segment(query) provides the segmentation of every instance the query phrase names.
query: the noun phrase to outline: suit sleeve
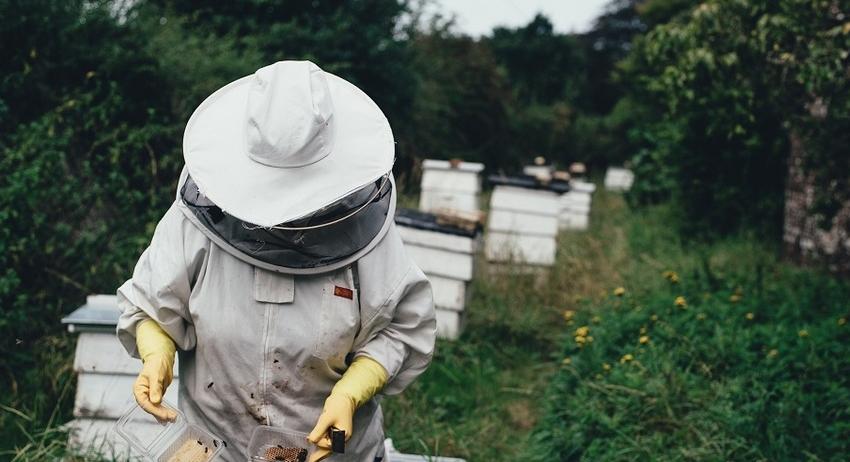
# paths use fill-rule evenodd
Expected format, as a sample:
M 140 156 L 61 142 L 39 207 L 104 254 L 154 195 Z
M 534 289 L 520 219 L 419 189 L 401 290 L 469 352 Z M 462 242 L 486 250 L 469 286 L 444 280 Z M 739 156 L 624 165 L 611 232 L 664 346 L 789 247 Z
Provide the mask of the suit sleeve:
M 379 245 L 357 263 L 361 282 L 361 316 L 365 316 L 359 337 L 359 346 L 354 352 L 355 357 L 365 355 L 380 363 L 388 372 L 388 382 L 381 393 L 388 395 L 400 393 L 428 367 L 433 356 L 436 336 L 436 319 L 430 282 L 423 273 L 407 255 L 393 225 Z
M 154 319 L 172 339 L 180 350 L 189 350 L 195 347 L 196 337 L 188 307 L 192 287 L 204 262 L 207 248 L 204 237 L 183 215 L 175 202 L 158 223 L 150 244 L 137 261 L 132 277 L 117 289 L 118 305 L 121 311 L 117 327 L 117 335 L 122 345 L 131 356 L 138 357 L 135 337 L 137 324 L 144 319 Z

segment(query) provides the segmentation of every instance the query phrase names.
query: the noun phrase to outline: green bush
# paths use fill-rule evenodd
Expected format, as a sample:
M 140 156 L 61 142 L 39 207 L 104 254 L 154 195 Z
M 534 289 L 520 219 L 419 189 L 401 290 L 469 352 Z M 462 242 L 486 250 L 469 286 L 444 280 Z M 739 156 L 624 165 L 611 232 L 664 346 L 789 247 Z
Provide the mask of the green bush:
M 631 253 L 637 257 L 625 276 L 624 295 L 611 294 L 599 304 L 589 303 L 575 314 L 569 312 L 559 369 L 546 396 L 546 410 L 529 445 L 529 460 L 594 461 L 639 460 L 730 460 L 753 461 L 844 460 L 850 449 L 850 309 L 850 284 L 815 273 L 792 269 L 779 263 L 752 238 L 735 239 L 703 248 L 686 248 L 671 234 L 651 224 L 659 217 L 651 212 L 647 221 L 636 221 L 629 232 Z
M 834 134 L 850 132 L 848 81 L 850 27 L 845 19 L 850 12 L 843 3 L 816 0 L 711 0 L 670 22 L 657 27 L 635 42 L 635 47 L 620 69 L 621 79 L 628 84 L 630 97 L 644 105 L 643 116 L 632 127 L 633 137 L 642 143 L 633 162 L 638 173 L 632 197 L 636 203 L 650 203 L 672 197 L 687 218 L 682 222 L 690 234 L 730 234 L 742 229 L 755 229 L 777 238 L 781 227 L 789 133 L 794 129 L 803 135 L 809 148 L 809 166 L 821 184 L 832 186 L 822 194 L 833 207 L 850 195 L 846 175 L 850 162 Z

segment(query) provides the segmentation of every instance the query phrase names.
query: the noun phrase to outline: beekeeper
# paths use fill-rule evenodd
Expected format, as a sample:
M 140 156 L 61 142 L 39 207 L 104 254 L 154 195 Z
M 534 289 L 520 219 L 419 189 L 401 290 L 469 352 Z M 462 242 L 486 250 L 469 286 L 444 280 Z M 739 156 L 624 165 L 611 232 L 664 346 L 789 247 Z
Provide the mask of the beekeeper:
M 249 438 L 256 425 L 269 425 L 305 433 L 320 449 L 310 458 L 317 461 L 331 454 L 329 428 L 342 429 L 348 439 L 344 453 L 332 456 L 332 461 L 379 461 L 383 456 L 382 412 L 376 394 L 397 395 L 427 368 L 433 353 L 436 326 L 430 283 L 406 254 L 393 222 L 396 194 L 392 173 L 394 142 L 389 123 L 377 105 L 357 87 L 307 61 L 281 61 L 228 84 L 208 97 L 189 119 L 182 142 L 185 162 L 175 201 L 158 224 L 149 247 L 142 253 L 131 278 L 117 290 L 121 315 L 116 332 L 126 350 L 144 362 L 133 391 L 140 406 L 160 419 L 174 419 L 174 413 L 161 405 L 162 396 L 172 379 L 175 349 L 179 355 L 179 406 L 189 420 L 220 436 L 226 444 L 225 461 L 246 461 Z

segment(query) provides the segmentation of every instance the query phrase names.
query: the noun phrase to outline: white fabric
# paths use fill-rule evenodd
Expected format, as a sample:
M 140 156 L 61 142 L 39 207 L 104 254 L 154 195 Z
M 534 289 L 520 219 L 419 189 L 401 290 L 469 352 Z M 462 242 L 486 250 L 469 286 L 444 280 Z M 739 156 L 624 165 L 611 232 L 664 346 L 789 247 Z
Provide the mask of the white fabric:
M 341 78 L 323 71 L 310 61 L 282 61 L 263 68 L 223 87 L 207 98 L 192 115 L 184 132 L 183 149 L 187 168 L 203 194 L 228 213 L 242 220 L 261 226 L 273 226 L 305 216 L 339 199 L 385 174 L 391 169 L 394 156 L 394 142 L 389 122 L 374 102 L 357 87 Z
M 214 244 L 179 209 L 186 206 L 177 200 L 159 223 L 150 244 L 139 259 L 131 278 L 118 289 L 118 302 L 122 312 L 117 329 L 118 338 L 129 353 L 137 357 L 135 338 L 137 322 L 152 317 L 174 339 L 179 349 L 179 404 L 188 419 L 228 441 L 223 461 L 247 461 L 246 449 L 251 432 L 256 425 L 267 424 L 305 433 L 311 431 L 334 384 L 346 370 L 346 356 L 368 356 L 380 363 L 390 375 L 382 394 L 398 394 L 428 366 L 433 353 L 436 323 L 430 284 L 420 269 L 408 258 L 394 224 L 376 246 L 356 262 L 360 289 L 356 291 L 351 266 L 316 275 L 290 275 L 251 266 Z M 379 399 L 373 399 L 360 408 L 355 415 L 353 436 L 344 455 L 334 455 L 333 461 L 370 461 L 382 451 L 383 431 Z M 337 285 L 354 291 L 351 299 L 335 295 Z
M 275 167 L 299 167 L 313 163 L 327 156 L 332 151 L 334 130 L 333 105 L 324 72 L 311 62 L 284 61 L 260 69 L 255 73 L 248 97 L 246 129 L 249 157 L 258 162 Z

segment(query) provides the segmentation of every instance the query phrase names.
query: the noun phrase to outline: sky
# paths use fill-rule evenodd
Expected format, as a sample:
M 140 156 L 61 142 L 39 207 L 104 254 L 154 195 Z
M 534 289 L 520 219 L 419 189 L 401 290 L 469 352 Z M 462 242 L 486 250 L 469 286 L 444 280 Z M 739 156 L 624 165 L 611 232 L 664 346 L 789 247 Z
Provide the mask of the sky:
M 543 12 L 552 21 L 557 32 L 584 32 L 592 27 L 594 19 L 601 14 L 605 6 L 611 0 L 436 0 L 445 16 L 451 13 L 457 14 L 457 30 L 475 37 L 489 33 L 495 26 L 504 25 L 514 27 L 527 24 L 537 12 Z

